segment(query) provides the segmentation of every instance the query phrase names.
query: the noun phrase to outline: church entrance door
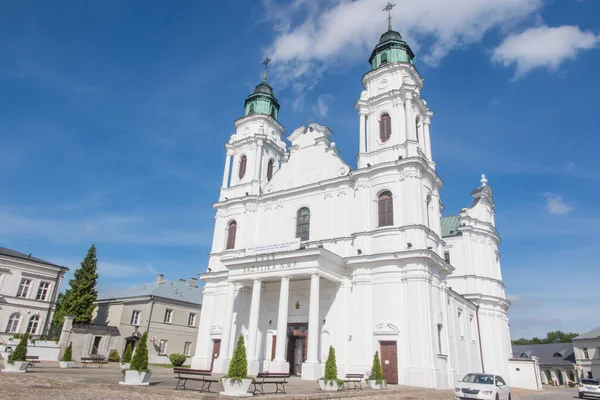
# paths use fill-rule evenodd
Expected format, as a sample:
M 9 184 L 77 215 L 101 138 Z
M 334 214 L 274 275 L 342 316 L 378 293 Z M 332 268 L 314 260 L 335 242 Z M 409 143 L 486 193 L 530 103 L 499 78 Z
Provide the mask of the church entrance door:
M 220 353 L 221 339 L 213 339 L 213 345 L 212 358 L 210 370 L 211 370 L 212 372 L 215 359 L 218 358 Z
M 290 375 L 296 375 L 300 376 L 302 373 L 302 363 L 306 361 L 307 351 L 308 323 L 290 323 L 288 326 L 288 333 L 287 359 L 290 369 Z
M 383 377 L 386 382 L 392 384 L 397 384 L 398 382 L 397 352 L 397 341 L 380 341 L 380 349 Z

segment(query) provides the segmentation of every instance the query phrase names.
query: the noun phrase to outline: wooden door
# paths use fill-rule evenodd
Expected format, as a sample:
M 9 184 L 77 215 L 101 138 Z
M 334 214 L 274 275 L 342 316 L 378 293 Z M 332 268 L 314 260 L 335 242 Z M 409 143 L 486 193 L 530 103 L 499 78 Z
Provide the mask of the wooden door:
M 397 341 L 380 341 L 380 347 L 381 361 L 383 373 L 383 377 L 386 382 L 392 384 L 398 384 L 397 347 Z
M 218 358 L 220 353 L 221 339 L 213 339 L 213 344 L 212 357 L 210 370 L 212 371 L 215 359 Z
M 272 338 L 272 346 L 271 357 L 271 361 L 273 361 L 274 360 L 276 355 L 276 351 L 277 335 L 273 335 Z

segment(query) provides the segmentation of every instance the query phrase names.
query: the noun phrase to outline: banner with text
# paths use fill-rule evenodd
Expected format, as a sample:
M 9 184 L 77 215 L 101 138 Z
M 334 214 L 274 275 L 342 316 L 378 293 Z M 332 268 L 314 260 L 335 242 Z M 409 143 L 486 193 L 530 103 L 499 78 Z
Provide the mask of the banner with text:
M 291 241 L 265 245 L 259 245 L 248 247 L 247 246 L 245 254 L 248 256 L 254 255 L 274 253 L 288 251 L 298 250 L 300 246 L 300 238 L 294 239 L 296 240 Z

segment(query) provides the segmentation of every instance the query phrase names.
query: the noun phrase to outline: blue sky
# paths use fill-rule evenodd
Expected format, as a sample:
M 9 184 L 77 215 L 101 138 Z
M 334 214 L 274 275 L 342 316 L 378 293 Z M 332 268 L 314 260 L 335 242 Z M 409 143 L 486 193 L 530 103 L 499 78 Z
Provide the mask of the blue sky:
M 212 236 L 213 212 L 210 204 L 217 200 L 224 159 L 224 144 L 234 130 L 233 121 L 242 116 L 244 99 L 261 79 L 263 57 L 271 56 L 270 81 L 281 104 L 280 119 L 290 133 L 310 118 L 331 128 L 343 159 L 354 167 L 358 144 L 358 118 L 353 106 L 361 91 L 361 76 L 368 71 L 367 57 L 386 27 L 383 1 L 296 0 L 212 2 L 184 1 L 60 2 L 60 6 L 41 1 L 0 3 L 0 245 L 75 268 L 93 242 L 98 248 L 101 290 L 153 281 L 157 272 L 165 273 L 167 279 L 187 278 L 205 270 Z M 480 174 L 486 173 L 495 194 L 504 279 L 513 305 L 510 312 L 513 337 L 543 335 L 550 330 L 583 331 L 595 327 L 600 294 L 597 290 L 600 212 L 596 206 L 600 180 L 597 157 L 599 122 L 596 110 L 600 94 L 598 1 L 507 0 L 426 0 L 403 0 L 394 10 L 394 28 L 400 31 L 418 55 L 414 63 L 426 81 L 422 94 L 436 114 L 432 120 L 432 148 L 438 171 L 445 183 L 442 194 L 448 216 L 471 204 L 470 191 L 479 185 Z

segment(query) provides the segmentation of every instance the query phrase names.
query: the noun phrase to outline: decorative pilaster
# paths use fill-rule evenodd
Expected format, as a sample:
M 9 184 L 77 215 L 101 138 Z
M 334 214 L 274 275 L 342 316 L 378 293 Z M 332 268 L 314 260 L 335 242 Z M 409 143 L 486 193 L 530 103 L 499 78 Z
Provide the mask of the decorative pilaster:
M 362 154 L 366 152 L 366 114 L 365 114 L 361 112 L 360 114 L 359 145 L 359 154 Z
M 262 284 L 259 279 L 253 279 L 253 285 L 249 321 L 248 336 L 247 357 L 249 365 L 248 374 L 250 375 L 254 375 L 258 373 L 259 366 L 259 362 L 256 356 L 257 333 L 258 329 L 259 311 L 261 294 Z
M 223 189 L 228 187 L 229 175 L 230 171 L 232 154 L 228 152 L 226 155 L 225 166 L 223 176 L 222 187 Z
M 221 342 L 220 357 L 214 362 L 213 370 L 218 373 L 223 373 L 227 371 L 230 360 L 230 344 L 232 324 L 234 303 L 235 301 L 235 283 L 231 282 L 228 282 L 225 309 L 223 319 L 223 324 Z

